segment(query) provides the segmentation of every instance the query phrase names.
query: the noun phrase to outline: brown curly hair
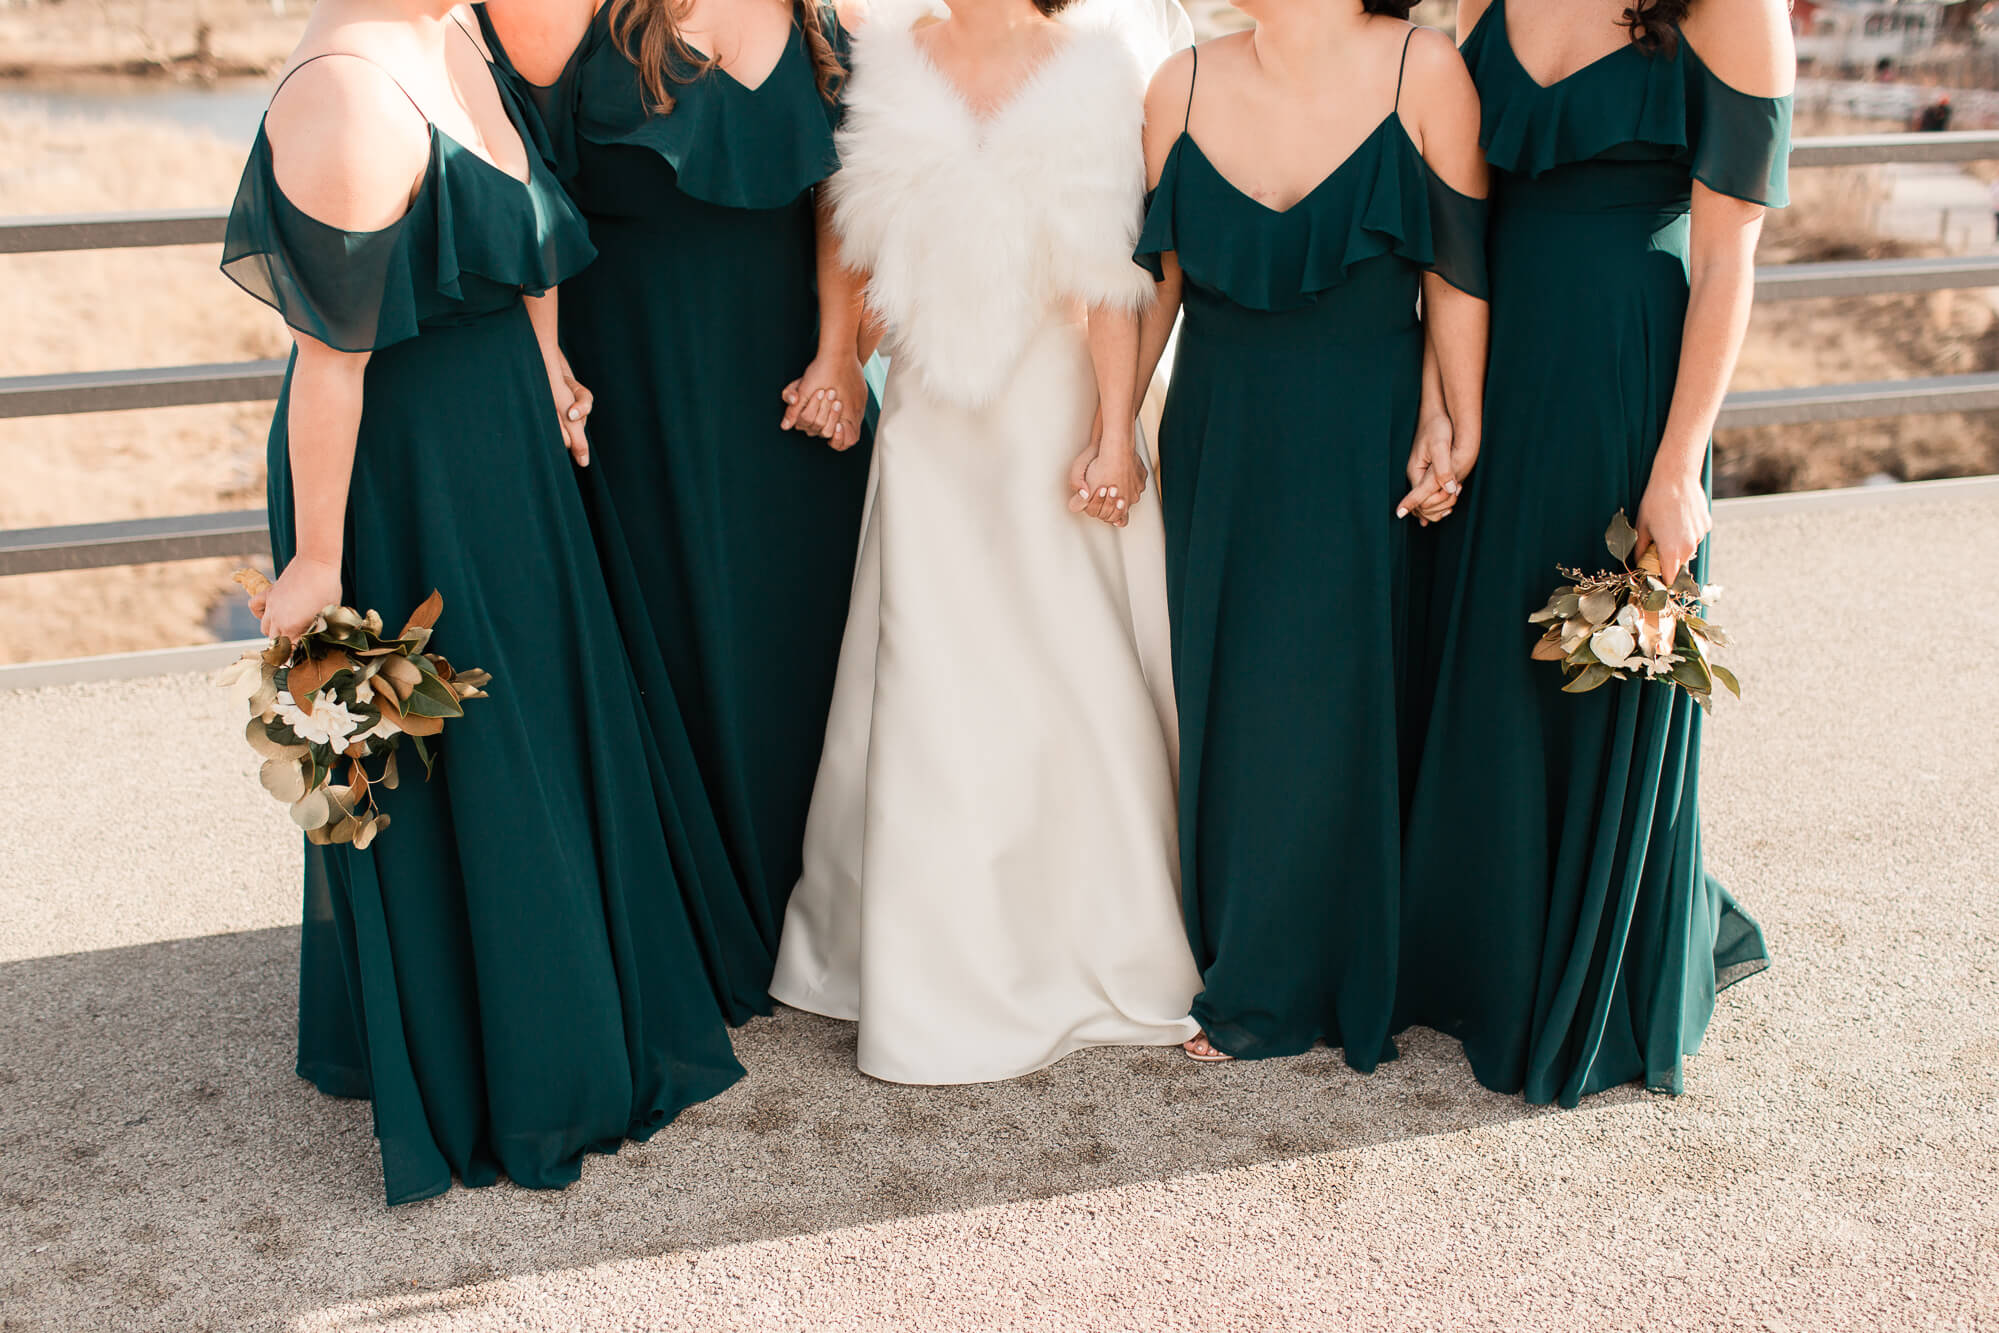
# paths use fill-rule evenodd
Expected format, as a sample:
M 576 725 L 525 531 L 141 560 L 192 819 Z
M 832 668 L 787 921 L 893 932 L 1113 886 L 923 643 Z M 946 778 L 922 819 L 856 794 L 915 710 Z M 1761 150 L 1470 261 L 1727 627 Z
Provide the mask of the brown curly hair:
M 1663 54 L 1670 57 L 1676 53 L 1678 44 L 1677 25 L 1685 19 L 1691 7 L 1691 0 L 1635 0 L 1623 13 L 1620 22 L 1629 29 L 1632 41 L 1649 54 Z
M 688 0 L 608 0 L 610 28 L 619 52 L 637 68 L 649 111 L 660 116 L 672 112 L 675 102 L 669 83 L 686 83 L 713 70 L 720 62 L 696 53 L 679 31 L 679 20 L 688 9 Z M 847 73 L 827 34 L 825 18 L 816 0 L 794 0 L 794 25 L 804 32 L 821 96 L 832 103 Z

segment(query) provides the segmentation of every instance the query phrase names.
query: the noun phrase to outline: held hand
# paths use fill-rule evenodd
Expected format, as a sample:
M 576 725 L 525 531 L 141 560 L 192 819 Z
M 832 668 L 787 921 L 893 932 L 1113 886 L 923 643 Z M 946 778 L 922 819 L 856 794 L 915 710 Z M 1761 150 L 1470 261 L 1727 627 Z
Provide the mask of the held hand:
M 339 564 L 295 556 L 271 587 L 250 599 L 249 610 L 260 618 L 260 631 L 268 637 L 297 637 L 325 608 L 341 603 L 342 591 Z
M 838 452 L 858 444 L 867 400 L 867 388 L 860 362 L 851 354 L 823 353 L 808 366 L 802 376 L 784 389 L 781 395 L 787 406 L 781 422 L 781 429 L 797 429 L 811 436 L 824 439 Z
M 1655 474 L 1644 493 L 1636 520 L 1636 553 L 1655 547 L 1660 560 L 1662 578 L 1669 586 L 1693 558 L 1712 527 L 1711 508 L 1698 476 L 1660 476 Z
M 1451 458 L 1452 426 L 1449 418 L 1441 413 L 1432 413 L 1420 418 L 1406 469 L 1411 489 L 1397 505 L 1396 516 L 1399 520 L 1413 513 L 1424 526 L 1448 516 L 1456 503 L 1456 492 L 1445 487 L 1446 479 L 1454 479 L 1450 466 Z
M 1146 487 L 1147 475 L 1128 430 L 1120 436 L 1107 433 L 1087 458 L 1080 459 L 1080 476 L 1072 467 L 1072 480 L 1076 488 L 1069 508 L 1119 528 L 1129 525 L 1131 507 L 1138 503 Z
M 558 360 L 550 365 L 550 385 L 565 446 L 578 467 L 587 467 L 591 461 L 587 434 L 587 421 L 594 404 L 594 395 L 573 376 L 565 356 L 558 355 Z

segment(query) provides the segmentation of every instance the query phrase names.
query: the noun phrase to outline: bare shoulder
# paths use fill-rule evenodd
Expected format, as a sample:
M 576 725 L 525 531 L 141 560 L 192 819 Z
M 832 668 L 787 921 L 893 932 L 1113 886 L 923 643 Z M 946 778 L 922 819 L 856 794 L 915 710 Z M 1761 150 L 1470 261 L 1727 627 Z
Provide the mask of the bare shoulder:
M 1695 0 L 1682 27 L 1683 34 L 1713 74 L 1730 87 L 1752 96 L 1777 97 L 1792 93 L 1796 76 L 1796 53 L 1786 0 Z
M 1469 84 L 1469 78 L 1463 58 L 1456 44 L 1450 36 L 1439 29 L 1418 26 L 1406 37 L 1405 77 L 1411 87 Z
M 383 68 L 349 51 L 300 54 L 297 65 L 272 102 L 264 126 L 279 187 L 295 206 L 318 221 L 347 230 L 374 230 L 388 225 L 403 215 L 430 155 L 430 124 Z
M 866 26 L 870 13 L 870 7 L 866 0 L 837 0 L 834 6 L 835 15 L 843 29 L 851 33 L 859 31 Z
M 1175 52 L 1164 61 L 1151 77 L 1146 96 L 1146 117 L 1148 125 L 1171 123 L 1178 126 L 1188 104 L 1193 85 L 1196 56 L 1192 47 Z

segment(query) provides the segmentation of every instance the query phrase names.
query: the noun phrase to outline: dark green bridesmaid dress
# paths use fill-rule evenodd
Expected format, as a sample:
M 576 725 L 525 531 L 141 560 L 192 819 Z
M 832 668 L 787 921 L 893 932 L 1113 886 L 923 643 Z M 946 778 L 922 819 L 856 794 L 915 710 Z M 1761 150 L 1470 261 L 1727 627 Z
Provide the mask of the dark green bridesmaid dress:
M 837 454 L 823 441 L 782 429 L 780 391 L 812 361 L 819 337 L 813 190 L 834 171 L 837 106 L 821 97 L 804 34 L 797 26 L 773 71 L 753 89 L 719 68 L 667 84 L 676 104 L 667 115 L 649 113 L 636 69 L 615 43 L 604 5 L 555 86 L 529 90 L 545 116 L 557 171 L 586 217 L 599 260 L 560 293 L 561 341 L 579 380 L 594 391 L 593 464 L 584 483 L 594 529 L 647 693 L 678 698 L 679 715 L 660 718 L 662 749 L 682 749 L 682 722 L 736 888 L 712 904 L 722 951 L 720 976 L 734 1022 L 771 1009 L 767 993 L 786 905 L 801 870 L 804 827 L 825 731 L 858 546 L 869 464 L 867 444 Z M 827 9 L 827 32 L 843 56 L 847 39 Z
M 1205 983 L 1192 1011 L 1216 1047 L 1239 1058 L 1292 1055 L 1327 1040 L 1363 1071 L 1392 1056 L 1400 828 L 1398 712 L 1409 523 L 1394 518 L 1418 416 L 1424 336 L 1417 303 L 1425 271 L 1482 297 L 1484 202 L 1455 192 L 1429 169 L 1394 107 L 1353 154 L 1292 208 L 1278 213 L 1231 185 L 1183 128 L 1150 201 L 1137 257 L 1159 274 L 1161 254 L 1174 252 L 1183 271 L 1184 321 L 1160 434 L 1160 475 L 1182 751 L 1180 813 L 1185 924 Z
M 1790 100 L 1750 97 L 1722 83 L 1683 39 L 1669 55 L 1626 46 L 1550 87 L 1534 83 L 1509 46 L 1504 0 L 1497 0 L 1463 46 L 1483 103 L 1483 141 L 1495 175 L 1489 257 L 1494 321 L 1482 457 L 1456 516 L 1441 528 L 1437 679 L 1407 837 L 1400 1019 L 1459 1036 L 1480 1082 L 1538 1103 L 1575 1104 L 1582 1095 L 1637 1079 L 1656 1092 L 1682 1090 L 1682 1056 L 1699 1048 L 1719 988 L 1767 965 L 1762 932 L 1703 867 L 1698 806 L 1701 712 L 1663 683 L 1614 683 L 1586 695 L 1562 694 L 1559 670 L 1527 656 L 1537 630 L 1525 622 L 1557 583 L 1556 564 L 1597 570 L 1609 562 L 1602 534 L 1618 508 L 1635 517 L 1671 404 L 1689 295 L 1687 264 L 1691 183 L 1769 206 L 1785 203 Z
M 650 1135 L 686 1105 L 715 1095 L 740 1077 L 685 902 L 691 869 L 669 788 L 656 760 L 555 411 L 540 351 L 522 299 L 574 277 L 593 257 L 582 221 L 537 159 L 525 184 L 432 127 L 427 171 L 405 217 L 378 232 L 345 232 L 306 216 L 280 192 L 266 138 L 257 136 L 228 224 L 223 270 L 299 330 L 339 350 L 369 353 L 345 533 L 343 596 L 398 623 L 435 587 L 445 598 L 435 644 L 459 665 L 493 672 L 492 692 L 442 733 L 433 776 L 405 761 L 401 787 L 380 797 L 394 824 L 367 850 L 306 845 L 298 1072 L 328 1094 L 371 1098 L 390 1204 L 509 1177 L 522 1186 L 559 1187 L 578 1178 L 582 1155 Z M 282 567 L 295 551 L 286 377 L 269 438 L 269 509 L 274 554 Z M 502 92 L 525 139 L 530 110 Z

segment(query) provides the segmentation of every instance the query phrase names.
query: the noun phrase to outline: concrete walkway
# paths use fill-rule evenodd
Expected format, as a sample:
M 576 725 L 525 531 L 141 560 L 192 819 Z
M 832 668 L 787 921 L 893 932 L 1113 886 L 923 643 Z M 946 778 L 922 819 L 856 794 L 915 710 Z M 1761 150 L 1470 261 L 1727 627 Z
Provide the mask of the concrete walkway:
M 1852 501 L 1737 505 L 1724 517 L 1718 552 L 1748 703 L 1722 706 L 1711 728 L 1706 813 L 1710 863 L 1768 928 L 1778 966 L 1728 992 L 1680 1100 L 1620 1089 L 1569 1113 L 1539 1112 L 1476 1087 L 1450 1041 L 1410 1033 L 1402 1059 L 1363 1079 L 1329 1055 L 1205 1070 L 1163 1051 L 1086 1053 L 1012 1085 L 927 1091 L 872 1083 L 853 1071 L 850 1031 L 792 1013 L 740 1034 L 749 1080 L 556 1195 L 499 1187 L 386 1210 L 365 1105 L 323 1099 L 290 1074 L 296 859 L 286 817 L 258 791 L 228 703 L 189 677 L 0 693 L 0 1330 L 397 1330 L 1194 1330 L 1999 1329 L 1999 653 L 1991 573 L 1999 564 L 1999 487 Z

